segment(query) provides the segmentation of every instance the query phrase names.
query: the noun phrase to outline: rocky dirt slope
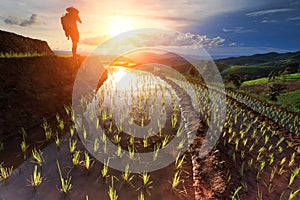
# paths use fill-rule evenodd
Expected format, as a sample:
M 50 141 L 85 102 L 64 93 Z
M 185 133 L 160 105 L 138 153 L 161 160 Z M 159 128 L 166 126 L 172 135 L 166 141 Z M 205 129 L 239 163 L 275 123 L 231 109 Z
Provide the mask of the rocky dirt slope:
M 46 41 L 43 41 L 26 37 L 12 33 L 0 30 L 0 52 L 5 53 L 29 53 L 33 54 L 34 53 L 46 55 L 54 55 L 54 54 L 48 45 Z
M 58 112 L 63 109 L 64 104 L 69 104 L 71 100 L 73 85 L 75 78 L 76 71 L 80 66 L 81 61 L 70 58 L 61 58 L 53 56 L 47 57 L 15 58 L 4 58 L 0 59 L 0 141 L 5 140 L 12 136 L 16 135 L 21 127 L 28 129 L 42 122 L 43 117 L 47 116 L 49 117 L 54 115 Z

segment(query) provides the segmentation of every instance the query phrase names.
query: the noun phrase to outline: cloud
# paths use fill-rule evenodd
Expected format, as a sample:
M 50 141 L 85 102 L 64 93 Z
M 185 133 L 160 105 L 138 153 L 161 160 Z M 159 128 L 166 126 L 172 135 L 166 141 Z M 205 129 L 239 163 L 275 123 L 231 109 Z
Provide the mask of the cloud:
M 202 35 L 190 33 L 180 33 L 178 32 L 174 34 L 159 35 L 157 39 L 165 46 L 169 46 L 186 47 L 191 46 L 195 47 L 195 48 L 204 46 L 207 47 L 211 47 L 220 45 L 225 42 L 225 39 L 219 36 L 212 38 L 207 37 L 206 35 Z M 155 40 L 154 36 L 152 40 Z
M 206 19 L 224 14 L 228 14 L 245 10 L 254 9 L 258 6 L 266 3 L 260 0 L 253 0 L 250 5 L 248 0 L 194 0 L 163 0 L 165 1 L 157 0 L 142 1 L 138 0 L 116 1 L 96 1 L 94 0 L 89 3 L 90 7 L 80 3 L 82 9 L 81 12 L 82 16 L 86 14 L 99 16 L 99 24 L 105 22 L 104 17 L 108 16 L 108 22 L 110 16 L 118 16 L 128 18 L 133 17 L 132 24 L 134 24 L 135 28 L 154 27 L 159 27 L 177 30 L 191 30 L 190 27 L 196 26 L 207 23 Z
M 86 38 L 83 39 L 79 42 L 82 44 L 90 46 L 97 46 L 106 40 L 110 38 L 110 36 L 108 35 L 101 35 L 103 36 L 98 36 Z
M 4 20 L 5 24 L 12 25 L 19 25 L 20 23 L 20 19 L 19 19 L 15 17 L 11 17 L 7 18 L 4 18 Z
M 21 26 L 25 26 L 23 27 L 28 26 L 36 24 L 39 24 L 39 20 L 37 15 L 36 14 L 32 14 L 29 20 L 26 20 L 26 19 L 22 21 L 23 22 L 19 25 Z
M 293 21 L 300 20 L 300 16 L 296 17 L 286 19 L 289 21 Z
M 300 3 L 296 1 L 295 2 L 291 2 L 290 5 L 294 6 L 292 5 L 298 5 Z
M 158 20 L 174 21 L 176 22 L 180 21 L 187 22 L 196 22 L 199 20 L 185 17 L 172 16 L 156 15 L 152 15 L 151 18 Z M 143 19 L 149 18 L 149 15 L 141 14 L 128 14 L 124 15 L 127 16 L 137 18 L 145 18 Z
M 149 32 L 145 32 L 133 33 L 117 36 L 117 38 L 113 38 L 108 48 L 113 47 L 113 48 L 118 47 L 126 46 L 139 47 L 173 47 L 188 48 L 192 48 L 196 49 L 202 47 L 214 47 L 222 45 L 225 41 L 225 39 L 219 36 L 211 38 L 205 35 L 187 33 L 174 32 L 171 34 L 167 32 L 165 33 Z M 88 45 L 96 46 L 105 40 L 109 36 L 95 36 L 97 37 L 87 38 L 82 40 L 81 43 Z
M 246 16 L 251 17 L 255 17 L 264 15 L 277 13 L 288 12 L 292 11 L 295 9 L 283 8 L 281 9 L 274 9 L 264 10 L 253 12 L 247 13 Z
M 30 26 L 32 25 L 36 25 L 45 24 L 43 23 L 39 20 L 39 19 L 37 14 L 32 14 L 30 18 L 28 19 L 21 19 L 17 17 L 10 17 L 12 16 L 5 18 L 4 19 L 5 24 L 12 25 L 18 25 L 24 27 Z
M 144 34 L 140 37 L 141 39 L 140 41 L 144 40 L 145 42 L 146 43 L 142 45 L 151 46 L 159 46 L 180 47 L 191 47 L 195 48 L 204 47 L 213 47 L 221 45 L 225 42 L 225 39 L 219 36 L 212 38 L 207 37 L 209 36 L 190 33 L 185 33 L 175 32 L 177 33 L 169 34 Z
M 255 30 L 247 29 L 246 29 L 243 27 L 232 27 L 234 28 L 231 28 L 227 29 L 229 28 L 224 28 L 222 29 L 224 33 L 225 32 L 240 33 L 245 33 L 256 32 Z
M 277 23 L 281 21 L 276 20 L 270 20 L 264 19 L 266 20 L 262 20 L 261 23 Z

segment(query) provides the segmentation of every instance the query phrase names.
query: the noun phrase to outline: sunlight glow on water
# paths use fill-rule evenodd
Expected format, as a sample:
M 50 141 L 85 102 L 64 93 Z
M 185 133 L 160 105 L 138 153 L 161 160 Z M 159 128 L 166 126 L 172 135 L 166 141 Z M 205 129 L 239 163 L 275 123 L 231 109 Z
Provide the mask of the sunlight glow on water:
M 142 70 L 138 69 L 134 69 L 117 66 L 115 66 L 110 68 L 111 73 L 107 81 L 110 85 L 111 84 L 115 91 L 116 90 L 120 91 L 131 90 L 137 90 L 142 87 L 146 85 L 149 87 L 154 88 L 154 87 L 159 85 L 164 87 L 168 87 L 166 83 L 163 80 L 149 72 Z

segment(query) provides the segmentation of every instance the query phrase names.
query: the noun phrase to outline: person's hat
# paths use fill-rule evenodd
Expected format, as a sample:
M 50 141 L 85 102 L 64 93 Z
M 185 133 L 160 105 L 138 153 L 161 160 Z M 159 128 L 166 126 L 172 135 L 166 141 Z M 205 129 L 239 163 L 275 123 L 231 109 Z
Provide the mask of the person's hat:
M 80 11 L 73 7 L 69 7 L 65 9 L 67 10 L 66 11 L 70 13 L 74 12 L 74 13 L 78 14 L 79 12 Z

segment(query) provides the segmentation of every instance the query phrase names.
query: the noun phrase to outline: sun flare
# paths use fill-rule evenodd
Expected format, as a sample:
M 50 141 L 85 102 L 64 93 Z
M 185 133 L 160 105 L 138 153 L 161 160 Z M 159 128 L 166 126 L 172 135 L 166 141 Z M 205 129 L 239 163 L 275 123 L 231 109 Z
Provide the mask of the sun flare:
M 127 74 L 127 70 L 124 68 L 120 67 L 116 67 L 113 69 L 115 69 L 114 73 L 114 77 L 119 81 L 120 80 Z
M 132 18 L 124 16 L 113 16 L 109 22 L 108 30 L 108 34 L 112 36 L 114 36 L 130 30 L 134 29 L 135 24 Z

